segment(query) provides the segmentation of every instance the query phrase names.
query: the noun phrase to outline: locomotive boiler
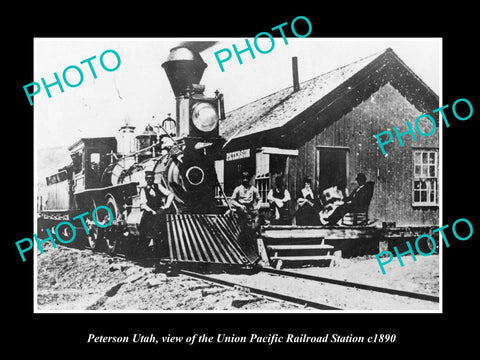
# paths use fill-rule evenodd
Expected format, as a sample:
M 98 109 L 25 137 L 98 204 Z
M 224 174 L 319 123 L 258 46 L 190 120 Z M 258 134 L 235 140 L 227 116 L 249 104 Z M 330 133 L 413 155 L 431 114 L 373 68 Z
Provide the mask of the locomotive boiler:
M 200 263 L 250 266 L 258 259 L 255 249 L 246 233 L 239 227 L 236 216 L 228 210 L 228 200 L 214 196 L 216 192 L 222 194 L 215 170 L 215 161 L 221 157 L 222 147 L 225 141 L 219 134 L 220 123 L 224 116 L 223 95 L 216 91 L 212 97 L 205 96 L 205 87 L 199 83 L 207 65 L 197 52 L 183 46 L 171 49 L 167 60 L 162 64 L 174 92 L 176 104 L 176 120 L 168 117 L 160 124 L 148 125 L 140 135 L 134 135 L 135 128 L 127 123 L 121 127 L 117 137 L 83 138 L 69 147 L 72 162 L 47 179 L 46 193 L 42 197 L 39 213 L 39 228 L 54 228 L 59 221 L 67 220 L 86 212 L 90 213 L 101 204 L 107 206 L 113 216 L 113 222 L 108 211 L 96 211 L 96 222 L 112 222 L 110 226 L 104 229 L 95 226 L 92 218 L 85 217 L 88 233 L 85 238 L 85 245 L 93 249 L 103 249 L 111 253 L 120 251 L 126 253 L 155 248 L 155 255 L 163 262 L 171 264 Z M 142 223 L 143 212 L 140 206 L 140 192 L 145 183 L 145 171 L 154 171 L 155 182 L 161 184 L 174 194 L 173 207 L 167 215 L 163 230 L 155 239 L 147 240 Z

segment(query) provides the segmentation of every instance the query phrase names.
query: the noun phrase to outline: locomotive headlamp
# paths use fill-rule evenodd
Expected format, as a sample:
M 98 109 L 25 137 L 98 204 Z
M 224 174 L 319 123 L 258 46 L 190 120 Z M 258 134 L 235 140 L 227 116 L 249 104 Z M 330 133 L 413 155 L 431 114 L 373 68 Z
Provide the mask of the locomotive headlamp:
M 209 103 L 198 103 L 193 106 L 192 111 L 192 121 L 195 127 L 199 130 L 203 132 L 209 132 L 214 130 L 218 123 L 219 119 L 217 112 L 213 105 Z

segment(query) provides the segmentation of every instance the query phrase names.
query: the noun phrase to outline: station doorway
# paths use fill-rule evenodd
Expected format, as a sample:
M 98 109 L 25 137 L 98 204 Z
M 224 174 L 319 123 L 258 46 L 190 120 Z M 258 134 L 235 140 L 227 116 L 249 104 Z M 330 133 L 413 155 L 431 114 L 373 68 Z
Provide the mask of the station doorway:
M 344 191 L 347 186 L 348 174 L 348 165 L 349 147 L 337 147 L 317 146 L 317 154 L 316 175 L 319 193 L 322 193 L 326 189 L 336 185 L 338 189 Z

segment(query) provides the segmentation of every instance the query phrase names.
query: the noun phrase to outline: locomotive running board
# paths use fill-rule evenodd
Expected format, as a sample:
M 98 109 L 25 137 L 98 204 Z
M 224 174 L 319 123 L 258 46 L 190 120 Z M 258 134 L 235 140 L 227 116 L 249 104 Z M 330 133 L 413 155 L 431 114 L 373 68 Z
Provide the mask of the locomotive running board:
M 241 265 L 246 266 L 255 264 L 259 258 L 254 242 L 247 236 L 242 235 L 236 217 L 232 214 L 181 214 L 179 215 L 167 215 L 167 227 L 169 254 L 169 261 L 177 262 L 200 263 L 235 265 Z

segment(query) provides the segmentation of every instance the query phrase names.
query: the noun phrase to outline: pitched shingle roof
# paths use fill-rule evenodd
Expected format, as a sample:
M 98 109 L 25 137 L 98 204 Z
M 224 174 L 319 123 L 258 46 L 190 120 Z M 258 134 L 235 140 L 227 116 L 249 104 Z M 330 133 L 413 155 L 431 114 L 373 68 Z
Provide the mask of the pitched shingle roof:
M 304 82 L 300 83 L 300 90 L 293 93 L 293 86 L 286 88 L 238 108 L 230 112 L 226 115 L 226 119 L 221 126 L 221 135 L 228 140 L 232 138 L 237 138 L 245 136 L 269 129 L 280 127 L 284 125 L 295 116 L 304 111 L 378 57 L 382 53 L 376 53 L 350 64 L 320 75 Z
M 220 127 L 221 135 L 227 140 L 224 149 L 243 144 L 245 139 L 251 145 L 274 146 L 296 146 L 307 140 L 309 136 L 327 126 L 367 98 L 373 92 L 388 81 L 421 112 L 427 112 L 438 107 L 438 97 L 394 52 L 389 48 L 301 83 L 298 92 L 293 92 L 293 86 L 283 89 L 229 112 Z M 316 116 L 321 113 L 321 117 Z

